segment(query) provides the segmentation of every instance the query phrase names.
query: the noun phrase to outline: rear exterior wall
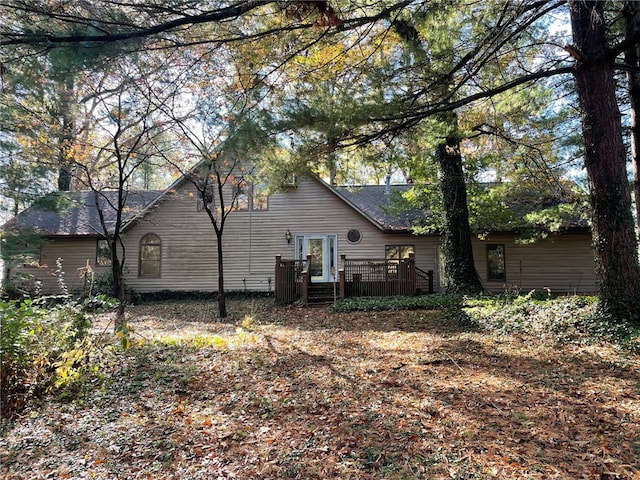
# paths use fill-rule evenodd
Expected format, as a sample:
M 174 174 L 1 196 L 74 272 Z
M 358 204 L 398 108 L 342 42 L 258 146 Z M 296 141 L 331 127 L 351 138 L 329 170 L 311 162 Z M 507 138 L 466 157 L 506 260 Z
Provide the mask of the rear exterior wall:
M 110 270 L 110 267 L 99 266 L 96 262 L 97 248 L 97 238 L 93 237 L 81 238 L 50 238 L 41 249 L 41 253 L 38 266 L 25 266 L 13 268 L 9 277 L 14 280 L 18 274 L 30 276 L 40 284 L 41 293 L 57 295 L 63 293 L 60 284 L 64 284 L 70 293 L 81 291 L 84 287 L 85 283 L 97 278 Z M 58 261 L 60 261 L 61 270 L 58 270 Z
M 590 233 L 584 232 L 564 233 L 537 240 L 533 243 L 519 243 L 513 234 L 493 234 L 482 240 L 477 239 L 473 241 L 474 257 L 476 267 L 486 290 L 494 292 L 513 291 L 547 290 L 553 293 L 595 293 L 597 289 L 595 274 L 595 265 Z M 488 245 L 504 245 L 506 279 L 492 282 L 488 277 L 488 268 L 487 253 Z
M 269 196 L 267 210 L 231 212 L 223 232 L 224 275 L 226 291 L 272 291 L 274 287 L 275 256 L 279 255 L 286 260 L 295 258 L 295 237 L 306 235 L 336 235 L 338 255 L 344 254 L 349 258 L 384 259 L 386 245 L 414 245 L 417 266 L 425 271 L 432 270 L 436 273 L 435 286 L 437 291 L 442 289 L 443 280 L 438 273 L 438 252 L 440 241 L 437 236 L 416 236 L 406 233 L 384 233 L 325 186 L 315 179 L 302 179 L 297 187 Z M 215 232 L 205 211 L 199 211 L 196 192 L 188 182 L 185 186 L 173 193 L 125 232 L 123 237 L 126 256 L 125 273 L 128 287 L 138 292 L 177 291 L 218 291 L 218 273 Z M 513 234 L 493 234 L 482 240 L 474 238 L 473 245 L 476 268 L 486 290 L 494 292 L 511 291 L 549 290 L 554 293 L 595 293 L 597 289 L 591 239 L 588 232 L 560 234 L 531 244 L 519 244 Z M 42 248 L 41 267 L 20 269 L 40 279 L 43 293 L 59 293 L 58 279 L 55 275 L 57 258 L 61 258 L 66 282 L 71 291 L 81 289 L 84 282 L 83 269 L 87 264 L 99 275 L 110 268 L 96 265 L 96 238 L 53 239 Z M 141 239 L 148 233 L 155 233 L 161 239 L 161 275 L 157 278 L 140 277 L 138 261 Z M 488 279 L 487 247 L 496 244 L 505 246 L 505 280 L 493 281 Z M 359 243 L 349 243 L 346 232 L 355 228 L 362 233 Z M 293 240 L 288 243 L 284 234 L 289 230 Z
M 273 287 L 276 255 L 280 255 L 284 259 L 293 259 L 295 255 L 295 237 L 306 235 L 336 235 L 338 252 L 348 257 L 380 259 L 385 258 L 385 245 L 415 245 L 419 268 L 434 269 L 436 238 L 419 238 L 409 234 L 385 234 L 315 179 L 301 180 L 297 187 L 269 196 L 267 210 L 230 212 L 223 233 L 224 275 L 226 291 L 271 291 Z M 216 291 L 218 274 L 215 233 L 206 212 L 197 210 L 197 197 L 193 188 L 188 184 L 126 232 L 125 240 L 127 256 L 128 285 L 136 291 L 147 292 L 164 290 L 187 291 Z M 141 237 L 152 232 L 161 238 L 161 278 L 139 278 L 137 261 Z M 347 231 L 357 228 L 363 235 L 357 245 L 347 241 Z M 288 230 L 293 236 L 292 242 L 287 242 L 285 235 Z M 417 251 L 427 249 L 423 255 Z

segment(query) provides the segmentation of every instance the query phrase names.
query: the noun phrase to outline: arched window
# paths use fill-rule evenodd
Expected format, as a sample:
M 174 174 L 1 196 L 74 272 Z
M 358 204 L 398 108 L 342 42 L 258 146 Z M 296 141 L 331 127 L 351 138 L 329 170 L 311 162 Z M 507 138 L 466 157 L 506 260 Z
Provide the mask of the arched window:
M 139 277 L 159 278 L 161 275 L 161 239 L 156 235 L 152 233 L 146 235 L 140 240 L 139 259 Z

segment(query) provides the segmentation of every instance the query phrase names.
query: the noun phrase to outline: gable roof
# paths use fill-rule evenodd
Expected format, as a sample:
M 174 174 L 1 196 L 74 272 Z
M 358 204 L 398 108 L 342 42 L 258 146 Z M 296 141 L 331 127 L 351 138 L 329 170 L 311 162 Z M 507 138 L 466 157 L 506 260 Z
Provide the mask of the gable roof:
M 89 191 L 56 192 L 48 195 L 25 210 L 4 225 L 3 229 L 13 229 L 36 228 L 45 236 L 76 236 L 99 237 L 105 236 L 100 222 L 96 199 L 102 207 L 107 227 L 111 232 L 116 220 L 116 211 L 112 206 L 117 200 L 118 191 L 103 191 L 98 193 Z M 164 191 L 152 190 L 126 192 L 126 206 L 123 213 L 122 223 L 125 225 L 132 220 L 142 211 L 154 203 Z
M 44 236 L 73 236 L 102 237 L 103 233 L 96 205 L 96 196 L 102 205 L 107 225 L 111 230 L 115 223 L 115 210 L 108 205 L 117 199 L 117 191 L 105 191 L 98 193 L 91 191 L 54 192 L 33 205 L 5 224 L 3 229 L 37 228 Z M 404 212 L 393 208 L 394 198 L 412 188 L 413 184 L 391 185 L 333 186 L 314 175 L 308 175 L 383 232 L 388 233 L 410 233 L 417 221 L 433 214 L 428 210 L 416 209 Z M 124 230 L 149 211 L 171 196 L 187 180 L 185 175 L 164 190 L 128 191 L 122 225 Z M 582 218 L 565 219 L 563 227 L 569 229 L 588 229 L 588 222 Z M 519 208 L 515 205 L 514 212 Z

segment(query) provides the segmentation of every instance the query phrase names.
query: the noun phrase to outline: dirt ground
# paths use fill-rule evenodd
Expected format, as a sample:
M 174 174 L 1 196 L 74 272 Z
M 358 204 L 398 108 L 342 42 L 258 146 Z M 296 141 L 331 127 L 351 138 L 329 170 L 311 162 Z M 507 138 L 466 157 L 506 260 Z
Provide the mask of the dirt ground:
M 421 311 L 335 314 L 323 308 L 275 307 L 264 300 L 230 302 L 228 322 L 216 321 L 216 302 L 165 302 L 133 307 L 127 311 L 133 345 L 125 351 L 114 347 L 105 353 L 99 375 L 81 396 L 37 402 L 12 423 L 0 439 L 0 473 L 5 479 L 85 478 L 108 479 L 478 479 L 640 479 L 640 358 L 609 345 L 565 345 L 527 336 L 507 336 L 461 327 L 439 312 Z M 112 332 L 111 316 L 103 314 L 95 324 L 98 332 Z

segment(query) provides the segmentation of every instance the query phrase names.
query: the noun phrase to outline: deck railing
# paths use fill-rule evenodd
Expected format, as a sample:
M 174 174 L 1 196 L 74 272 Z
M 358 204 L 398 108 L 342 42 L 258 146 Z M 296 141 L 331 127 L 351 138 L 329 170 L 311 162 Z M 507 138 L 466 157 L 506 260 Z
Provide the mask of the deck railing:
M 394 260 L 352 259 L 341 254 L 337 278 L 339 285 L 337 290 L 339 298 L 359 296 L 382 296 L 409 295 L 434 293 L 433 271 L 425 271 L 416 267 L 413 254 L 408 259 Z M 275 286 L 276 302 L 284 304 L 293 303 L 299 300 L 305 305 L 309 299 L 309 291 L 310 277 L 306 268 L 311 262 L 310 255 L 304 260 L 284 260 L 278 255 L 276 259 Z
M 416 278 L 415 263 L 413 259 L 391 260 L 345 259 L 343 264 L 345 281 L 345 296 L 378 296 L 411 295 L 415 294 L 416 288 Z
M 431 294 L 435 292 L 434 285 L 434 274 L 433 270 L 426 271 L 417 267 L 416 268 L 416 294 Z
M 306 264 L 306 260 L 286 260 L 281 258 L 281 256 L 276 256 L 275 277 L 275 299 L 277 303 L 284 304 L 289 304 L 293 303 L 301 298 L 302 286 L 302 274 L 305 269 Z

